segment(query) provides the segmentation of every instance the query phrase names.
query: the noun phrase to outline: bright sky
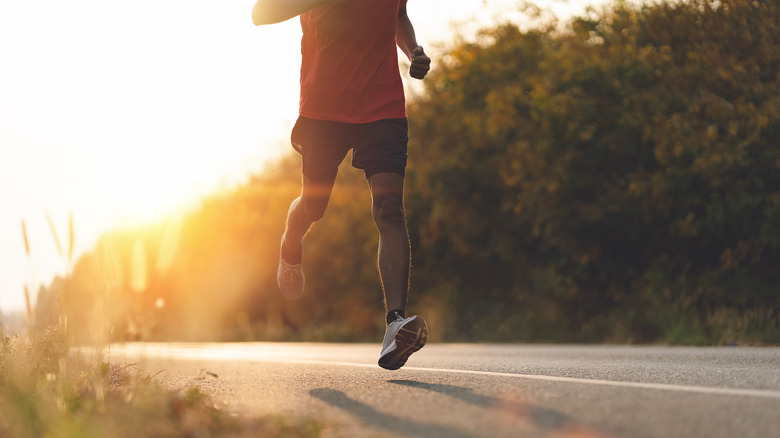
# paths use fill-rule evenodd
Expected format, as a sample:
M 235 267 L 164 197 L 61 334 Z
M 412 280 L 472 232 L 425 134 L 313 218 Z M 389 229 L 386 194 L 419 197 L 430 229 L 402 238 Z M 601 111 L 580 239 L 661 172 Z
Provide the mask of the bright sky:
M 300 29 L 297 19 L 271 26 L 254 27 L 249 14 L 255 1 L 139 0 L 124 2 L 101 0 L 3 0 L 0 4 L 0 313 L 24 309 L 23 286 L 28 285 L 34 301 L 38 287 L 69 268 L 66 257 L 58 255 L 46 217 L 48 213 L 67 252 L 68 217 L 72 214 L 75 228 L 75 256 L 91 249 L 99 235 L 110 229 L 141 224 L 193 207 L 203 195 L 244 182 L 250 173 L 261 171 L 265 161 L 288 150 L 289 131 L 297 115 Z M 421 44 L 428 46 L 452 36 L 452 24 L 476 15 L 486 25 L 516 0 L 410 0 L 408 10 Z M 589 0 L 564 1 L 544 1 L 561 16 L 582 11 Z M 26 256 L 21 221 L 25 221 L 32 255 Z

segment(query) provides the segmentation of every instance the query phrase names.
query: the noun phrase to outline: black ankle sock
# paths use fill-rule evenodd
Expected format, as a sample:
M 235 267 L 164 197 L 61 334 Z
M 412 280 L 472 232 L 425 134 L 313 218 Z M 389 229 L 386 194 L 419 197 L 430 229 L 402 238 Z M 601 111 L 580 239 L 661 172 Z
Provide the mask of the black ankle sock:
M 401 317 L 401 318 L 405 318 L 405 314 L 404 310 L 400 309 L 394 309 L 387 313 L 386 317 L 386 321 L 388 325 L 393 321 L 397 320 L 397 315 Z

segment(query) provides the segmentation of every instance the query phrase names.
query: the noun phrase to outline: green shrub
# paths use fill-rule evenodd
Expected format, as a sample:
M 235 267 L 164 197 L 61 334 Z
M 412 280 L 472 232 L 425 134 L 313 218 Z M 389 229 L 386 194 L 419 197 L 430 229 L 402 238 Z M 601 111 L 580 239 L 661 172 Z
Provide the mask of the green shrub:
M 418 225 L 417 280 L 424 290 L 455 276 L 463 280 L 448 296 L 448 308 L 457 309 L 460 335 L 468 337 L 482 321 L 509 321 L 525 311 L 564 328 L 558 340 L 719 343 L 735 337 L 750 343 L 779 343 L 780 272 L 776 269 L 780 254 L 780 177 L 780 42 L 778 1 L 692 0 L 635 5 L 622 1 L 576 19 L 563 31 L 553 25 L 524 31 L 512 23 L 485 30 L 476 42 L 462 42 L 453 47 L 431 73 L 424 95 L 411 105 L 410 221 Z M 761 324 L 742 324 L 743 316 L 762 312 Z M 518 322 L 517 339 L 526 339 L 531 333 Z M 491 313 L 480 308 L 480 302 L 491 303 Z

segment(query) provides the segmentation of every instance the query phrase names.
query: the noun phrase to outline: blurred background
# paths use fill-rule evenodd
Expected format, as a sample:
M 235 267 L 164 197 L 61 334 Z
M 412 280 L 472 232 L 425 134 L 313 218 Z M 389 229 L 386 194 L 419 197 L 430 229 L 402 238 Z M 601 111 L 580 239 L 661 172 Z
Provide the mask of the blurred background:
M 600 2 L 551 2 L 410 0 L 409 15 L 435 64 L 424 82 L 407 84 L 411 138 L 405 200 L 414 252 L 409 312 L 425 315 L 435 341 L 672 343 L 676 344 L 770 344 L 780 342 L 780 52 L 780 5 L 775 1 Z M 382 296 L 375 265 L 377 240 L 363 173 L 343 165 L 326 217 L 308 235 L 305 257 L 307 289 L 301 302 L 284 302 L 275 286 L 279 244 L 287 208 L 300 189 L 299 159 L 289 148 L 289 131 L 297 115 L 300 28 L 296 20 L 257 29 L 250 24 L 251 0 L 217 7 L 208 2 L 134 2 L 131 6 L 83 0 L 72 2 L 4 2 L 0 7 L 0 298 L 2 324 L 42 330 L 54 323 L 67 324 L 67 336 L 78 343 L 117 340 L 246 340 L 367 341 L 380 339 L 384 330 Z

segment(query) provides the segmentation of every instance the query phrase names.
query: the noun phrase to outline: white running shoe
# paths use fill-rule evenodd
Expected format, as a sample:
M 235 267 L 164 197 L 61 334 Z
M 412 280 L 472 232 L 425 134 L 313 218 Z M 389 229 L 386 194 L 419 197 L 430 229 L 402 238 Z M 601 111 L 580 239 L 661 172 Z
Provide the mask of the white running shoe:
M 400 368 L 404 365 L 411 354 L 421 349 L 425 344 L 427 339 L 428 329 L 426 322 L 421 316 L 414 316 L 407 318 L 401 318 L 399 314 L 396 320 L 391 322 L 387 327 L 378 363 L 380 367 L 390 370 L 396 370 Z
M 302 263 L 294 264 L 287 263 L 282 257 L 280 248 L 280 255 L 279 264 L 277 272 L 277 283 L 280 291 L 284 298 L 291 300 L 296 300 L 301 298 L 304 289 L 305 279 L 302 267 Z M 282 236 L 282 247 L 284 244 L 284 236 Z

